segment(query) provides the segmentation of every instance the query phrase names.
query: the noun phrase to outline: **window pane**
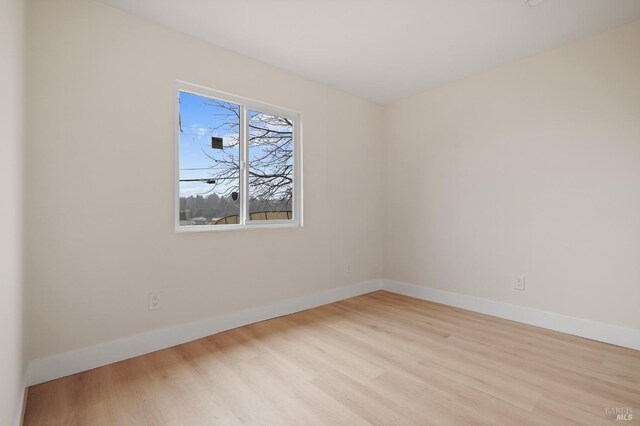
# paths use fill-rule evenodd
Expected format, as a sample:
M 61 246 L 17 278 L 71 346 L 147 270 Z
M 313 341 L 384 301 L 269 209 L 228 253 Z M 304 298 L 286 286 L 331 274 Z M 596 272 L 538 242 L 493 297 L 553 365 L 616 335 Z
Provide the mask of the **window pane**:
M 239 137 L 240 121 L 240 107 L 235 104 L 216 100 L 185 92 L 180 92 L 179 166 L 180 208 L 180 226 L 216 225 L 233 224 L 238 223 L 240 202 L 238 196 L 240 175 L 239 171 L 240 147 Z
M 289 220 L 293 218 L 292 206 L 293 186 L 293 123 L 288 119 L 255 111 L 248 111 L 248 144 L 249 220 Z

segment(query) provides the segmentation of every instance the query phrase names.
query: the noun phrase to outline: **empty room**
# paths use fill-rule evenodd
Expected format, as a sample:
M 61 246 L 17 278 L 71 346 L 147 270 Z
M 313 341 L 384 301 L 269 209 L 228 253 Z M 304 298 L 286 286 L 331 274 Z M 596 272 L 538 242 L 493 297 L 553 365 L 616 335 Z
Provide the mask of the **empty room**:
M 595 425 L 640 424 L 640 0 L 0 0 L 0 426 L 77 425 Z

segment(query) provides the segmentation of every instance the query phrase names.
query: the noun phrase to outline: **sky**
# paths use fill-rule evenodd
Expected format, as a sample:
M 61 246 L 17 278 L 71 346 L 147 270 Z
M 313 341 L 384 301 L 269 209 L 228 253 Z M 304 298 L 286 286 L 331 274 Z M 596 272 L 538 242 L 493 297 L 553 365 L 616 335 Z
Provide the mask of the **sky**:
M 229 147 L 233 136 L 237 137 L 239 124 L 237 119 L 233 117 L 236 125 L 235 129 L 225 124 L 232 118 L 229 111 L 215 105 L 215 101 L 195 94 L 180 92 L 180 108 L 181 130 L 179 143 L 180 159 L 180 179 L 194 179 L 209 178 L 216 169 L 211 169 L 214 165 L 214 161 L 205 154 L 215 158 L 222 158 L 222 150 L 211 149 L 211 136 L 223 137 L 225 147 L 224 152 L 232 154 L 237 160 L 239 156 L 239 147 Z M 212 189 L 212 185 L 199 182 L 180 182 L 180 197 L 201 194 L 205 195 Z M 215 193 L 222 194 L 229 188 L 229 183 L 222 183 L 216 187 Z M 239 111 L 239 106 L 235 105 L 236 111 Z
M 215 186 L 204 182 L 181 182 L 185 179 L 208 179 L 228 166 L 216 165 L 215 159 L 222 159 L 229 155 L 233 156 L 234 162 L 239 163 L 240 151 L 237 142 L 239 127 L 239 119 L 233 111 L 239 114 L 240 109 L 239 105 L 214 100 L 202 96 L 180 91 L 180 125 L 181 129 L 179 138 L 180 170 L 180 197 L 188 197 L 194 195 L 201 195 L 206 196 L 215 193 L 221 196 L 227 196 L 231 188 L 240 186 L 238 181 L 219 181 Z M 249 144 L 249 166 L 251 171 L 254 164 L 261 169 L 264 174 L 270 172 L 258 161 L 253 161 L 262 158 L 270 158 L 260 142 L 254 141 Z M 265 117 L 269 120 L 270 115 L 254 111 L 248 111 L 249 124 L 268 128 L 276 132 L 291 131 L 291 125 L 282 126 L 272 123 L 267 124 L 260 120 Z M 210 142 L 213 136 L 223 138 L 224 150 L 213 149 Z M 250 184 L 249 193 L 253 192 Z

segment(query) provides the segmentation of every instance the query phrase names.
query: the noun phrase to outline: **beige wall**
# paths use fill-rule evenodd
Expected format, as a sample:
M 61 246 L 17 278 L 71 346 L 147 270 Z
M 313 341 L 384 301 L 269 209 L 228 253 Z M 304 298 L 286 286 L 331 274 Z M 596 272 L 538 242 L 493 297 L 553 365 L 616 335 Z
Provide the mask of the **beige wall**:
M 27 15 L 27 128 L 25 221 L 28 357 L 35 358 L 364 280 L 383 277 L 624 326 L 640 327 L 636 304 L 640 297 L 640 120 L 640 22 L 382 108 L 89 0 L 30 0 Z M 298 110 L 304 119 L 305 228 L 184 234 L 173 232 L 174 144 L 174 81 L 179 79 Z M 147 311 L 148 293 L 161 292 L 162 310 Z M 515 275 L 526 275 L 526 292 L 512 290 Z M 141 216 L 135 213 L 139 207 L 157 214 Z
M 629 327 L 640 326 L 640 127 L 640 21 L 628 26 L 395 103 L 386 109 L 385 197 L 386 211 L 383 248 L 383 275 L 387 278 Z M 526 292 L 512 290 L 513 278 L 521 274 L 526 276 Z
M 0 83 L 0 193 L 2 197 L 0 204 L 0 425 L 12 425 L 16 420 L 24 386 L 22 344 L 22 279 L 21 264 L 22 168 L 22 75 L 23 5 L 21 0 L 0 0 Z
M 379 185 L 380 181 L 382 108 L 94 2 L 82 0 L 36 0 L 28 2 L 27 91 L 27 173 L 26 218 L 28 354 L 32 359 L 152 330 L 378 277 L 381 234 Z M 301 229 L 175 234 L 174 229 L 174 84 L 178 79 L 301 111 L 304 129 L 304 156 L 305 226 Z M 162 308 L 156 312 L 147 310 L 149 292 L 161 292 Z M 136 215 L 138 207 L 155 214 Z

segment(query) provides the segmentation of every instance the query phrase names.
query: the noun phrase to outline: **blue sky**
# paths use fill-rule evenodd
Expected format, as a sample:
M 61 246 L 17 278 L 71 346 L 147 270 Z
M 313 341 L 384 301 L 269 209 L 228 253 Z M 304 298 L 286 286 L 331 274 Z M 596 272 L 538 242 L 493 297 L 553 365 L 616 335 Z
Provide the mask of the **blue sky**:
M 238 127 L 233 128 L 225 124 L 230 120 L 229 111 L 223 108 L 215 106 L 215 101 L 204 97 L 180 91 L 181 134 L 180 132 L 180 179 L 191 179 L 208 178 L 214 170 L 208 169 L 214 166 L 214 162 L 204 154 L 221 159 L 223 150 L 211 149 L 211 136 L 223 137 L 225 147 L 224 152 L 233 154 L 235 158 L 239 158 L 239 150 L 238 146 L 231 148 L 227 146 L 232 142 L 232 137 L 237 135 Z M 187 196 L 206 193 L 212 189 L 211 185 L 198 182 L 180 182 L 180 196 Z M 228 188 L 228 184 L 223 183 L 216 187 L 216 193 L 221 194 Z M 203 169 L 201 170 L 185 170 L 187 169 Z
M 237 142 L 239 127 L 239 119 L 232 111 L 220 105 L 222 101 L 217 101 L 201 96 L 185 92 L 180 92 L 180 116 L 181 120 L 180 145 L 180 179 L 208 179 L 228 166 L 216 165 L 214 159 L 223 159 L 225 155 L 232 155 L 235 162 L 239 164 L 239 146 Z M 204 196 L 215 193 L 221 196 L 228 195 L 230 187 L 238 187 L 239 181 L 219 181 L 216 186 L 202 182 L 180 182 L 180 196 L 184 197 L 200 194 Z M 249 121 L 259 127 L 265 127 L 275 131 L 291 131 L 291 126 L 282 126 L 276 123 L 266 123 L 260 120 L 265 117 L 274 117 L 267 114 L 249 111 Z M 253 141 L 249 147 L 249 162 L 251 167 L 255 158 L 264 158 L 266 152 L 260 143 Z M 223 138 L 224 150 L 215 149 L 211 147 L 211 136 Z M 223 103 L 239 114 L 240 107 L 234 104 Z M 259 165 L 265 173 L 270 171 L 263 165 Z M 287 163 L 291 164 L 292 158 Z

